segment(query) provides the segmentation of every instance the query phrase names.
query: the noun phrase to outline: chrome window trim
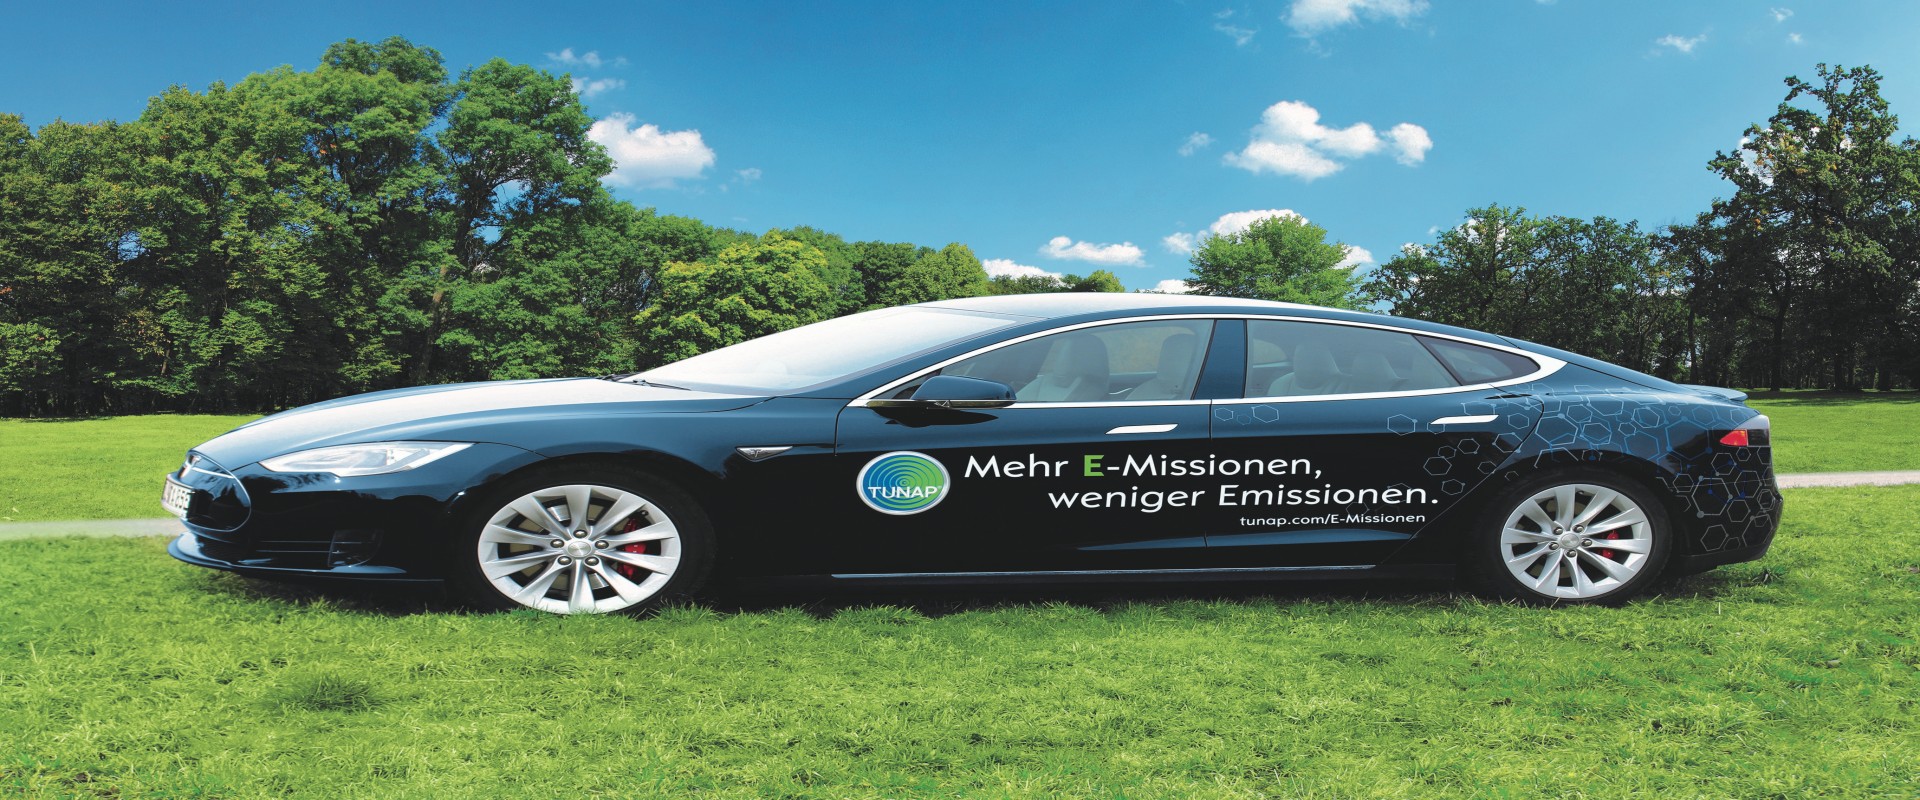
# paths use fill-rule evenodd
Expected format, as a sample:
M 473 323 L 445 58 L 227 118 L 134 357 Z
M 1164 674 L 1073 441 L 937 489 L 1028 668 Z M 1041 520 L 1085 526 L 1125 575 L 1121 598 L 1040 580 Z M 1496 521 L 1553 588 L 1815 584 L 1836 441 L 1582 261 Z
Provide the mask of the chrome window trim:
M 1513 354 L 1528 359 L 1540 367 L 1535 372 L 1502 381 L 1428 389 L 1362 393 L 1231 398 L 1194 400 L 1083 402 L 1063 403 L 1017 402 L 1005 408 L 1076 408 L 1226 405 L 1249 403 L 1280 403 L 1375 399 L 1424 396 L 1487 390 L 1544 379 L 1562 369 L 1568 362 L 1505 345 L 1496 344 L 1450 334 L 1422 331 L 1387 324 L 1297 316 L 1236 313 L 1212 314 L 1189 313 L 1145 316 L 1093 321 L 1039 331 L 979 348 L 945 360 L 885 384 L 850 401 L 847 407 L 867 407 L 867 401 L 950 365 L 980 355 L 1037 338 L 1088 328 L 1140 322 L 1201 319 L 1210 320 L 1287 321 L 1377 329 L 1404 334 L 1445 339 Z

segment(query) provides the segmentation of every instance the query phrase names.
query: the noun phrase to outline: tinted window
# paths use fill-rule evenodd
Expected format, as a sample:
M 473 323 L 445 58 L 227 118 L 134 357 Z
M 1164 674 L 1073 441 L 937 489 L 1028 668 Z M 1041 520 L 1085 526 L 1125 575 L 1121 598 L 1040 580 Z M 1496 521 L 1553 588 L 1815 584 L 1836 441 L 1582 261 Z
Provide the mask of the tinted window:
M 1462 382 L 1470 384 L 1497 382 L 1530 374 L 1539 369 L 1536 363 L 1522 356 L 1504 351 L 1459 342 L 1428 337 L 1419 337 Z
M 1168 320 L 1108 325 L 1050 335 L 1000 348 L 948 366 L 939 373 L 998 381 L 1011 386 L 1020 402 L 1126 402 L 1190 399 L 1205 355 L 1213 323 L 1203 320 Z
M 1407 391 L 1452 387 L 1457 384 L 1441 364 L 1410 334 L 1380 329 L 1306 322 L 1248 321 L 1249 357 L 1245 397 L 1283 397 Z

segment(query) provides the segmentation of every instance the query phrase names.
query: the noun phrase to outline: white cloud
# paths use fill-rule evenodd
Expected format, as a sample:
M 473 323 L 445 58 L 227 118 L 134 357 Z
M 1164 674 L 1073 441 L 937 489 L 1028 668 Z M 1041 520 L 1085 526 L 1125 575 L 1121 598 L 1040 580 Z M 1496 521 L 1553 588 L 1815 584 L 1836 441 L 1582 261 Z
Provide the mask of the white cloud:
M 1253 223 L 1263 219 L 1279 217 L 1293 217 L 1306 221 L 1303 216 L 1289 209 L 1266 209 L 1231 212 L 1224 214 L 1208 227 L 1209 233 L 1218 236 L 1224 236 L 1245 231 L 1250 228 Z
M 637 120 L 632 114 L 616 113 L 595 122 L 588 131 L 589 138 L 605 147 L 615 164 L 615 170 L 604 179 L 610 184 L 640 188 L 673 187 L 675 180 L 699 178 L 715 161 L 715 152 L 705 144 L 699 130 L 664 131 L 652 123 L 635 126 Z
M 1197 131 L 1189 135 L 1178 149 L 1180 156 L 1190 156 L 1194 153 L 1211 145 L 1214 140 L 1209 134 Z
M 549 52 L 545 54 L 549 61 L 566 66 L 583 66 L 594 69 L 598 69 L 604 66 L 622 67 L 629 63 L 625 57 L 618 57 L 611 59 L 605 59 L 596 51 L 588 51 L 584 53 L 576 54 L 572 48 L 564 48 L 558 52 Z
M 1361 122 L 1340 129 L 1320 124 L 1320 111 L 1301 101 L 1280 101 L 1263 111 L 1260 123 L 1251 131 L 1249 144 L 1241 151 L 1225 155 L 1225 163 L 1256 173 L 1267 172 L 1294 176 L 1311 181 L 1337 172 L 1344 166 L 1338 159 L 1350 160 L 1380 151 L 1384 141 L 1371 125 Z M 1423 159 L 1433 143 L 1424 128 L 1408 123 L 1400 123 L 1389 130 L 1387 136 L 1400 163 L 1411 165 Z
M 1062 274 L 1050 272 L 1038 267 L 1020 264 L 1008 259 L 986 259 L 981 262 L 986 273 L 991 277 L 1036 277 L 1047 278 L 1057 281 L 1062 280 Z
M 591 98 L 606 91 L 624 88 L 625 80 L 614 78 L 592 79 L 576 77 L 571 79 L 573 91 L 585 98 Z
M 1223 22 L 1216 22 L 1213 26 L 1215 30 L 1224 34 L 1234 40 L 1236 47 L 1242 47 L 1250 43 L 1258 31 L 1254 29 L 1240 27 Z
M 1671 34 L 1662 37 L 1656 41 L 1656 45 L 1671 47 L 1680 52 L 1690 54 L 1697 46 L 1705 41 L 1707 37 L 1705 33 L 1691 37 L 1683 37 Z
M 1038 251 L 1048 258 L 1083 261 L 1102 265 L 1144 265 L 1142 249 L 1129 242 L 1114 244 L 1096 244 L 1084 241 L 1076 242 L 1065 236 L 1056 236 Z
M 1790 43 L 1797 45 L 1803 43 L 1803 39 L 1802 34 L 1796 32 L 1792 33 L 1789 33 L 1787 38 Z
M 1404 165 L 1413 165 L 1422 162 L 1426 154 L 1432 147 L 1431 137 L 1423 127 L 1409 123 L 1400 123 L 1391 128 L 1386 134 L 1392 145 L 1396 161 Z
M 1356 23 L 1362 19 L 1373 20 L 1390 19 L 1403 24 L 1428 10 L 1428 0 L 1294 0 L 1283 20 L 1300 35 L 1310 37 L 1334 28 Z
M 736 170 L 736 175 L 739 181 L 743 183 L 751 183 L 760 179 L 763 175 L 762 169 L 755 167 Z
M 1376 263 L 1374 256 L 1368 249 L 1348 244 L 1346 254 L 1336 266 L 1344 268 Z
M 1208 236 L 1224 236 L 1245 231 L 1256 221 L 1272 217 L 1294 217 L 1305 221 L 1305 217 L 1289 209 L 1265 209 L 1230 212 L 1222 215 L 1205 230 L 1196 233 L 1176 232 L 1163 237 L 1161 241 L 1167 251 L 1183 255 L 1192 253 Z
M 1794 15 L 1794 11 L 1789 8 L 1776 7 L 1768 10 L 1778 24 L 1783 22 Z
M 1191 288 L 1186 281 L 1177 279 L 1167 279 L 1157 282 L 1150 291 L 1158 293 L 1171 294 L 1183 294 L 1191 292 Z
M 1341 165 L 1321 155 L 1306 145 L 1295 143 L 1283 143 L 1255 140 L 1239 153 L 1229 153 L 1225 158 L 1226 163 L 1255 173 L 1268 172 L 1299 177 L 1309 181 L 1328 176 L 1341 169 Z

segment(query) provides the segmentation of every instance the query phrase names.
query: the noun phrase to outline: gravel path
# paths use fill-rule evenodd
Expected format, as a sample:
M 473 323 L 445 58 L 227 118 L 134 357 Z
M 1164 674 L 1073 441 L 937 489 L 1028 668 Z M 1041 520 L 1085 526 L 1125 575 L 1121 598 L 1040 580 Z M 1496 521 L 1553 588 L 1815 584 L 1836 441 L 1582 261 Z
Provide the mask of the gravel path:
M 1920 470 L 1903 471 L 1810 473 L 1783 475 L 1776 476 L 1781 489 L 1795 488 L 1850 486 L 1867 485 L 1884 486 L 1920 483 Z
M 171 535 L 181 532 L 180 523 L 171 517 L 150 519 L 86 520 L 48 522 L 0 522 L 0 541 L 61 536 L 116 537 L 133 537 Z M 1783 489 L 1793 488 L 1920 484 L 1920 470 L 1901 471 L 1813 473 L 1781 475 L 1777 476 L 1778 485 Z

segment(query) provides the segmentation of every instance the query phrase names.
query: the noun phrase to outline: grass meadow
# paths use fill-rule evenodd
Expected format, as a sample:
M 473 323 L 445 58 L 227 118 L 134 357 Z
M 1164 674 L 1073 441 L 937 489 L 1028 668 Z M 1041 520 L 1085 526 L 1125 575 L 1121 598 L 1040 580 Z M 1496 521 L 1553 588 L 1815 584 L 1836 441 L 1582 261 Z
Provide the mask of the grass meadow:
M 461 613 L 426 595 L 309 592 L 174 564 L 154 539 L 0 541 L 0 794 L 89 797 L 317 797 L 607 796 L 748 798 L 981 797 L 1423 798 L 1428 797 L 1915 797 L 1920 784 L 1920 487 L 1801 489 L 1788 493 L 1788 523 L 1766 561 L 1724 568 L 1623 608 L 1540 609 L 1488 603 L 1435 587 L 1326 587 L 1007 595 L 985 590 L 947 596 L 757 597 L 737 606 L 677 608 L 650 620 Z
M 258 417 L 254 415 L 150 415 L 70 420 L 34 420 L 0 419 L 0 525 L 13 521 L 149 518 L 166 515 L 158 503 L 164 474 L 179 467 L 187 449 Z
M 1819 392 L 1755 393 L 1747 404 L 1771 418 L 1777 471 L 1785 473 L 1894 470 L 1920 470 L 1920 392 L 1842 394 Z

